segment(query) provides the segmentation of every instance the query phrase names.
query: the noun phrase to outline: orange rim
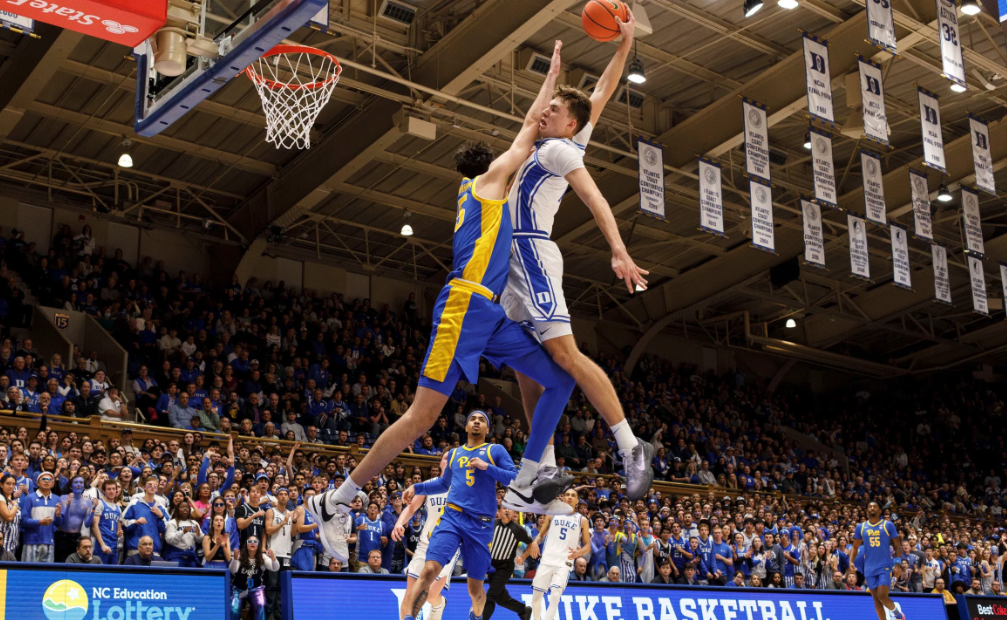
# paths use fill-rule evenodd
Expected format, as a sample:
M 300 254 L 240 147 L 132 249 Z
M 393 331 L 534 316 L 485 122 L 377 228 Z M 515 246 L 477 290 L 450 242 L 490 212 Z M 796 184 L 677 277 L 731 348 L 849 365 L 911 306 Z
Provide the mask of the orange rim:
M 291 53 L 303 53 L 328 58 L 335 66 L 335 74 L 325 80 L 313 82 L 308 84 L 288 84 L 271 80 L 260 75 L 254 69 L 254 63 L 245 69 L 244 73 L 254 82 L 258 83 L 272 90 L 284 89 L 295 90 L 320 88 L 338 80 L 341 73 L 341 65 L 335 56 L 323 50 L 306 46 L 290 45 L 277 45 L 261 56 L 260 60 L 268 57 Z

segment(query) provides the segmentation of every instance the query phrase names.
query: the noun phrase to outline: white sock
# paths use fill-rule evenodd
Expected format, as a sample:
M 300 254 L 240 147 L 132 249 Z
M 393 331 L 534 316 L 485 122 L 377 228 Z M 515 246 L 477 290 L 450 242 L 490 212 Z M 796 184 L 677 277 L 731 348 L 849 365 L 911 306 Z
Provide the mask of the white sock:
M 545 449 L 541 458 L 540 465 L 543 467 L 547 467 L 556 468 L 556 463 L 554 445 L 549 443 Z
M 519 486 L 529 486 L 534 482 L 540 465 L 539 462 L 534 461 L 524 457 L 521 461 L 519 471 L 514 482 Z
M 639 443 L 628 423 L 626 419 L 610 427 L 616 439 L 620 451 L 624 456 L 629 454 Z
M 431 607 L 431 611 L 429 617 L 428 615 L 429 620 L 441 620 L 441 618 L 446 606 L 446 599 L 442 597 L 439 607 Z
M 328 494 L 327 500 L 331 506 L 335 507 L 339 504 L 344 504 L 349 505 L 356 496 L 362 487 L 353 480 L 351 474 L 335 491 Z

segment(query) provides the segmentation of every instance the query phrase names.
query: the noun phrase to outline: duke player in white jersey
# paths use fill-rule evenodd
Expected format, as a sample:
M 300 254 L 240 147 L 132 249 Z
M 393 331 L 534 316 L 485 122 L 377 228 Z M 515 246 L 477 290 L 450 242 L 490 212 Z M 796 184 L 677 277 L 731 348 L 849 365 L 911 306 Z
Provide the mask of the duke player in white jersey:
M 407 589 L 400 610 L 400 618 L 404 618 L 410 611 L 406 609 L 407 601 L 413 600 L 412 591 L 426 561 L 426 552 L 431 533 L 447 503 L 447 493 L 427 496 L 417 494 L 400 514 L 392 532 L 392 539 L 399 542 L 403 539 L 406 525 L 421 505 L 425 507 L 426 519 L 413 556 L 406 569 L 407 581 Z M 440 620 L 447 602 L 441 595 L 441 589 L 450 589 L 450 577 L 460 554 L 460 549 L 449 564 L 444 566 L 441 572 L 429 590 L 427 602 L 432 608 L 428 620 Z M 446 453 L 440 464 L 442 472 L 447 466 Z
M 627 252 L 611 209 L 583 164 L 584 150 L 604 107 L 620 84 L 625 62 L 633 43 L 635 19 L 630 11 L 627 22 L 618 21 L 622 39 L 619 47 L 590 96 L 570 86 L 559 86 L 540 119 L 537 146 L 519 170 L 507 198 L 514 229 L 509 277 L 501 302 L 509 318 L 533 329 L 550 355 L 573 378 L 612 429 L 625 465 L 628 498 L 636 501 L 648 491 L 653 479 L 653 446 L 637 439 L 628 425 L 612 383 L 601 368 L 579 350 L 571 330 L 570 317 L 563 291 L 563 259 L 557 244 L 551 238 L 554 220 L 565 192 L 571 186 L 591 212 L 612 251 L 611 266 L 630 291 L 646 288 L 645 271 L 637 266 Z M 548 446 L 539 463 L 525 459 L 503 502 L 506 508 L 525 512 L 532 508 L 531 498 L 545 505 L 571 485 L 574 478 L 556 472 L 553 445 Z M 526 415 L 529 423 L 543 388 L 531 378 L 517 373 Z
M 539 533 L 534 542 L 539 545 L 544 537 L 545 543 L 539 566 L 533 580 L 532 615 L 533 620 L 553 620 L 558 610 L 558 605 L 576 560 L 591 551 L 591 535 L 588 520 L 578 512 L 569 515 L 553 516 Z M 575 509 L 578 504 L 579 498 L 576 489 L 568 489 L 563 496 L 563 500 Z M 541 612 L 545 592 L 549 591 L 549 603 L 544 618 Z

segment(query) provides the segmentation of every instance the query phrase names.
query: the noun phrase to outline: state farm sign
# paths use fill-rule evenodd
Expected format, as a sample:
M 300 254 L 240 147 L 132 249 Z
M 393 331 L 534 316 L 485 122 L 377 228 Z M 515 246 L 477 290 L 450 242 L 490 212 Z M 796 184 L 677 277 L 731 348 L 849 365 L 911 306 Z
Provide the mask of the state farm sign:
M 164 25 L 166 21 L 167 0 L 60 0 L 56 2 L 45 0 L 0 0 L 0 8 L 18 15 L 131 47 L 136 47 Z

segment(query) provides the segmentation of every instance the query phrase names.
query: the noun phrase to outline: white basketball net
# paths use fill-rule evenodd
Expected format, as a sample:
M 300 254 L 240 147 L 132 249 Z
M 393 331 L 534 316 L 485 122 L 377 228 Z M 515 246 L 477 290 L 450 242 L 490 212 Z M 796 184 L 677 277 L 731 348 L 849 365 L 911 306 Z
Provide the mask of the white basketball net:
M 324 52 L 312 51 L 293 51 L 268 55 L 255 61 L 246 71 L 260 96 L 267 123 L 266 141 L 273 143 L 276 147 L 305 149 L 310 148 L 310 131 L 322 108 L 326 105 L 339 78 L 341 67 L 334 58 Z

